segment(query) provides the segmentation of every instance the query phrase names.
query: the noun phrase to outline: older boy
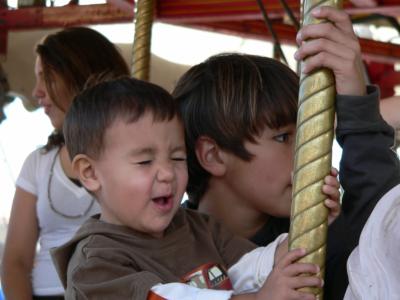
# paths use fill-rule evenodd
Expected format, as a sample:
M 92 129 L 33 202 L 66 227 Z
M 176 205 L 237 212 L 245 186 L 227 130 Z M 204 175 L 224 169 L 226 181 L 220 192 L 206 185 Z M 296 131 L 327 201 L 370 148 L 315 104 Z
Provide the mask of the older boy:
M 188 191 L 189 197 L 188 206 L 214 216 L 234 232 L 253 241 L 260 246 L 268 244 L 280 234 L 288 230 L 292 187 L 291 177 L 298 91 L 298 76 L 287 67 L 271 59 L 248 55 L 228 54 L 212 57 L 202 63 L 191 68 L 179 81 L 173 93 L 179 105 L 183 117 L 188 154 L 188 166 L 189 174 Z M 391 187 L 400 182 L 397 157 L 391 149 L 393 142 L 393 131 L 380 117 L 378 107 L 378 92 L 371 87 L 367 92 L 362 77 L 359 44 L 353 31 L 351 21 L 345 13 L 328 7 L 313 11 L 315 17 L 329 19 L 329 23 L 305 26 L 298 35 L 299 49 L 295 57 L 300 60 L 306 58 L 305 73 L 322 66 L 332 69 L 336 78 L 338 123 L 337 137 L 344 150 L 341 165 L 341 178 L 345 193 L 343 197 L 343 215 L 329 228 L 324 299 L 342 299 L 347 286 L 346 261 L 351 251 L 357 244 L 361 230 L 378 199 Z M 370 174 L 370 169 L 375 169 L 374 174 Z
M 66 299 L 147 299 L 149 293 L 157 299 L 232 299 L 314 299 L 313 295 L 298 291 L 301 286 L 321 286 L 321 280 L 314 276 L 298 277 L 298 273 L 316 274 L 319 270 L 314 264 L 293 263 L 305 253 L 299 249 L 288 253 L 284 235 L 279 237 L 266 248 L 257 248 L 247 240 L 233 236 L 210 218 L 197 212 L 180 209 L 180 203 L 187 184 L 186 156 L 183 127 L 172 97 L 159 86 L 133 79 L 123 78 L 118 80 L 101 83 L 87 90 L 77 97 L 66 117 L 64 131 L 69 154 L 73 160 L 73 166 L 84 186 L 96 197 L 101 207 L 101 215 L 93 217 L 85 223 L 70 242 L 55 251 L 54 255 L 59 274 L 66 288 Z M 209 266 L 204 270 L 209 278 L 201 277 L 203 265 Z M 334 216 L 338 214 L 338 203 L 331 211 Z M 233 289 L 224 271 L 226 267 Z M 221 285 L 223 290 L 210 290 Z M 204 284 L 209 279 L 211 283 Z

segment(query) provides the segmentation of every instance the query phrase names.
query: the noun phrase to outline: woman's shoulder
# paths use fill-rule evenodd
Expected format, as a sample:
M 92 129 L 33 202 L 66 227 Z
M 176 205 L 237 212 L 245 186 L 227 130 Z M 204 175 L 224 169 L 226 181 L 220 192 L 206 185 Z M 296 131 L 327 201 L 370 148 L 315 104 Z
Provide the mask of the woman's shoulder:
M 51 158 L 53 158 L 57 149 L 55 148 L 48 151 L 46 151 L 43 147 L 39 147 L 31 152 L 26 158 L 25 161 L 25 163 L 29 162 L 32 164 L 38 164 L 51 160 Z
M 33 151 L 26 157 L 21 169 L 17 183 L 21 181 L 23 178 L 32 180 L 44 172 L 48 172 L 48 170 L 52 160 L 54 157 L 56 149 L 53 149 L 47 152 L 44 152 L 43 148 L 38 148 Z

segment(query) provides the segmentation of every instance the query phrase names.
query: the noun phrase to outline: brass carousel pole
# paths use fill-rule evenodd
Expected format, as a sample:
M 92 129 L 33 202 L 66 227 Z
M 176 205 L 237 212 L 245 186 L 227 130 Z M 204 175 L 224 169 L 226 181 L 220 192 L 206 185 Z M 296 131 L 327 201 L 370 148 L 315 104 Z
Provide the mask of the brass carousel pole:
M 295 154 L 293 188 L 293 196 L 290 231 L 289 236 L 289 249 L 306 248 L 306 255 L 299 261 L 314 263 L 320 266 L 319 277 L 323 278 L 325 269 L 326 243 L 328 210 L 323 203 L 326 197 L 322 192 L 324 177 L 330 173 L 331 168 L 332 146 L 334 128 L 334 114 L 335 84 L 332 72 L 327 69 L 321 69 L 307 75 L 301 74 L 300 79 L 299 105 Z M 311 11 L 315 8 L 321 6 L 330 6 L 337 7 L 341 6 L 340 0 L 304 0 L 302 9 L 303 25 L 314 24 L 324 21 L 311 17 Z M 313 292 L 319 300 L 323 299 L 323 293 L 321 288 L 306 289 Z
M 153 0 L 137 0 L 135 5 L 136 9 L 135 18 L 135 32 L 133 48 L 132 61 L 132 68 L 131 73 L 133 77 L 143 80 L 148 81 L 149 77 L 150 69 L 150 60 L 151 38 L 151 32 L 153 19 L 154 9 L 154 4 L 155 4 Z

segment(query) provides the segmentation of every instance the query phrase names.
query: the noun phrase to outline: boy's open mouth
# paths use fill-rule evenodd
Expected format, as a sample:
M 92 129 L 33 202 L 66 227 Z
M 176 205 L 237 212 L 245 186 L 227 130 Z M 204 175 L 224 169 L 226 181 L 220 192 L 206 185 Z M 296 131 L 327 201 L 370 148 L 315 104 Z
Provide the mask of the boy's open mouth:
M 172 195 L 167 196 L 157 197 L 156 197 L 152 199 L 153 203 L 155 204 L 157 208 L 163 211 L 167 211 L 171 209 L 173 204 L 173 199 Z

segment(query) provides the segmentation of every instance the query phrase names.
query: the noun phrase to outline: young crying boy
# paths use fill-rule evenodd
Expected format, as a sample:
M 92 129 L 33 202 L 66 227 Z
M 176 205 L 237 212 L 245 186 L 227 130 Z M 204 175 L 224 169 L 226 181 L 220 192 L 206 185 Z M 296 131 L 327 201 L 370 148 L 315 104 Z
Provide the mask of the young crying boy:
M 74 170 L 87 190 L 93 194 L 101 206 L 101 215 L 92 216 L 79 230 L 71 241 L 53 252 L 53 257 L 60 277 L 66 289 L 65 299 L 287 299 L 314 299 L 314 295 L 296 290 L 308 286 L 322 286 L 322 281 L 314 275 L 319 272 L 318 267 L 312 264 L 294 263 L 305 253 L 301 248 L 287 253 L 286 235 L 280 235 L 270 246 L 257 248 L 249 241 L 231 234 L 211 218 L 197 212 L 179 208 L 188 180 L 183 126 L 174 100 L 165 90 L 153 84 L 129 78 L 121 78 L 116 80 L 102 82 L 86 90 L 75 99 L 64 123 L 64 134 Z M 339 203 L 330 211 L 338 215 Z M 309 273 L 306 277 L 296 276 L 301 273 Z

